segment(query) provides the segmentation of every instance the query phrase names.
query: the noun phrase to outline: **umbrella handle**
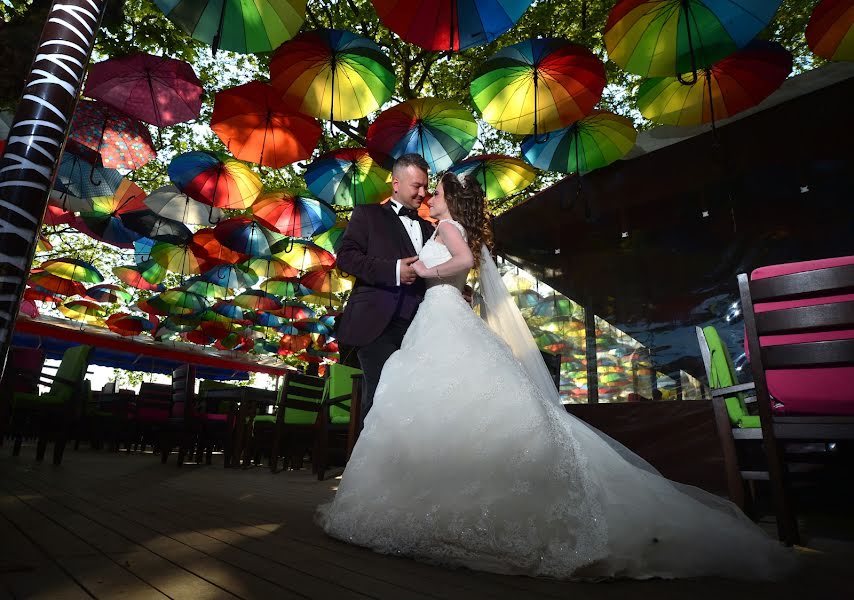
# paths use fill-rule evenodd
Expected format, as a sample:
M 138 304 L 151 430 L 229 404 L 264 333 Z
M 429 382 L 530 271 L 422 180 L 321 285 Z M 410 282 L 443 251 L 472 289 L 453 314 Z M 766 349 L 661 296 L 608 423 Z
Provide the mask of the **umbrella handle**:
M 103 181 L 96 182 L 94 179 L 95 170 L 94 172 L 95 167 L 96 166 L 92 165 L 90 171 L 90 178 L 89 176 L 90 183 L 95 186 L 99 186 L 103 184 Z
M 208 223 L 215 225 L 219 223 L 219 222 L 223 219 L 219 218 L 215 221 L 213 219 L 213 205 L 211 205 L 208 217 Z
M 691 67 L 691 81 L 683 80 L 681 73 L 677 73 L 677 80 L 684 85 L 693 85 L 698 81 L 698 77 L 695 54 L 691 32 L 690 19 L 690 6 L 688 0 L 682 0 L 682 8 L 685 12 L 685 17 L 687 37 Z

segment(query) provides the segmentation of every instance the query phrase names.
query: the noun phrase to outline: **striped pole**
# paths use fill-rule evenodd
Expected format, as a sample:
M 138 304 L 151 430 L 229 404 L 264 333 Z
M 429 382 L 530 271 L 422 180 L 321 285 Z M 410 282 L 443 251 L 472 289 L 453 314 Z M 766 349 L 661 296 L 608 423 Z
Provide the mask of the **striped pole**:
M 11 125 L 5 150 L 0 161 L 0 364 L 4 370 L 18 312 L 33 258 L 37 239 L 62 150 L 107 0 L 54 0 L 44 27 L 29 74 L 26 78 L 22 97 Z

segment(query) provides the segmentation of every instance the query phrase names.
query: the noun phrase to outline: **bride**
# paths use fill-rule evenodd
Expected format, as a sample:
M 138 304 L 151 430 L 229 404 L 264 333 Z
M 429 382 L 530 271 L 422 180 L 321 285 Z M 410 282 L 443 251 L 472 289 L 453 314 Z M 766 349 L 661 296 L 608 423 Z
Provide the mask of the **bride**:
M 399 350 L 387 360 L 369 414 L 333 501 L 318 508 L 318 521 L 330 536 L 383 553 L 403 555 L 434 563 L 501 573 L 573 578 L 722 576 L 749 579 L 778 579 L 791 570 L 795 555 L 767 536 L 729 502 L 692 487 L 671 482 L 620 444 L 566 412 L 543 361 L 486 248 L 491 242 L 483 192 L 474 178 L 444 173 L 430 202 L 430 215 L 440 223 L 413 266 L 429 288 Z M 470 268 L 478 268 L 488 324 L 478 317 L 460 294 Z

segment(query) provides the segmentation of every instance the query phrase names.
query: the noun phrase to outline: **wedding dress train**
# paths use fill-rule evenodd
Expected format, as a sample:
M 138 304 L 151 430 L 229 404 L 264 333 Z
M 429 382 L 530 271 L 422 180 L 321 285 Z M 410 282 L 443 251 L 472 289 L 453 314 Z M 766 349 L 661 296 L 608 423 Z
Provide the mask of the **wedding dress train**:
M 509 574 L 543 575 L 561 578 L 722 576 L 752 579 L 776 579 L 791 571 L 794 554 L 771 539 L 733 505 L 701 490 L 673 483 L 654 472 L 626 450 L 566 412 L 533 383 L 517 357 L 461 297 L 465 274 L 452 281 L 433 280 L 399 350 L 387 360 L 371 409 L 333 501 L 318 508 L 318 521 L 330 536 L 383 553 L 408 556 L 435 563 Z M 451 258 L 445 246 L 430 238 L 419 256 L 428 268 Z

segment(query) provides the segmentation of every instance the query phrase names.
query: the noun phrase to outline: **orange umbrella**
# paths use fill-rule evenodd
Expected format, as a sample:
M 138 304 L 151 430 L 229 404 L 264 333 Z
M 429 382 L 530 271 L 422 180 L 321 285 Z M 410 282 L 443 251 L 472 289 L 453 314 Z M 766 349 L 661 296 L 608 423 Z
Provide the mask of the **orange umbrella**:
M 321 128 L 316 120 L 288 109 L 281 100 L 281 96 L 271 85 L 258 81 L 245 84 L 216 93 L 213 115 L 211 119 L 211 128 L 236 158 L 276 168 L 310 157 L 320 138 Z

